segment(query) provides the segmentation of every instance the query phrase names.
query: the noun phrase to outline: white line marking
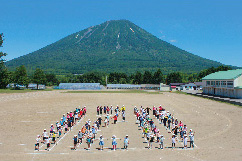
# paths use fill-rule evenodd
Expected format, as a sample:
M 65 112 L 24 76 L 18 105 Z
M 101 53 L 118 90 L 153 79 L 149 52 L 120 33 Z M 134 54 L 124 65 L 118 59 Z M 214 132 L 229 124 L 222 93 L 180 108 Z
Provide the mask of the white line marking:
M 46 154 L 56 154 L 65 155 L 69 155 L 69 153 L 49 153 L 45 152 L 47 153 L 25 153 L 28 154 L 34 155 L 39 154 L 37 155 Z
M 194 142 L 194 146 L 199 149 L 199 148 Z
M 34 154 L 32 155 L 39 154 L 49 154 L 47 153 L 25 153 L 28 154 Z
M 43 122 L 41 121 L 18 121 L 21 122 L 29 123 L 32 122 Z
M 80 123 L 82 119 L 80 121 L 75 124 L 75 127 L 74 125 L 71 129 L 73 130 L 70 130 L 62 137 L 61 136 L 61 140 L 60 138 L 56 143 L 57 144 L 53 144 L 55 145 L 48 150 L 51 151 L 63 138 L 71 131 L 73 131 L 74 128 L 78 126 L 76 125 L 79 125 L 79 123 Z

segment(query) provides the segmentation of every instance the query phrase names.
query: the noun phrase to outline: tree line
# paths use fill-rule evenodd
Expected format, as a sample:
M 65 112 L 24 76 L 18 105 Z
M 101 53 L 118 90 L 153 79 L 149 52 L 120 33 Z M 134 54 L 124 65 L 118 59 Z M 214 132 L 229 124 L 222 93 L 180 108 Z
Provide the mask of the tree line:
M 5 88 L 10 83 L 28 86 L 29 83 L 44 84 L 48 86 L 59 85 L 59 83 L 99 83 L 106 86 L 106 77 L 108 84 L 158 84 L 162 83 L 166 84 L 175 83 L 181 83 L 196 82 L 200 81 L 205 76 L 218 71 L 224 71 L 232 69 L 231 67 L 227 66 L 212 67 L 201 71 L 198 73 L 192 73 L 190 74 L 178 72 L 173 72 L 166 75 L 162 74 L 161 68 L 154 72 L 148 71 L 140 72 L 139 70 L 135 73 L 129 75 L 125 73 L 119 72 L 106 73 L 100 72 L 90 72 L 82 74 L 57 75 L 53 73 L 46 73 L 41 69 L 37 68 L 32 75 L 28 75 L 26 68 L 24 65 L 18 67 L 12 72 L 8 71 L 8 70 L 4 63 L 5 63 L 4 56 L 6 56 L 6 53 L 0 52 L 0 88 Z M 2 47 L 3 41 L 3 34 L 0 34 L 0 47 Z
M 163 75 L 162 71 L 159 69 L 155 72 L 146 71 L 142 73 L 138 71 L 134 74 L 128 75 L 125 73 L 114 72 L 109 74 L 98 72 L 92 72 L 86 73 L 79 75 L 74 74 L 62 75 L 56 75 L 52 73 L 45 73 L 42 69 L 37 68 L 32 75 L 28 75 L 26 69 L 24 65 L 16 68 L 15 72 L 10 72 L 7 71 L 4 75 L 4 80 L 2 74 L 0 81 L 2 85 L 1 88 L 5 88 L 7 84 L 12 83 L 28 86 L 29 83 L 44 84 L 48 86 L 56 86 L 60 83 L 99 83 L 106 86 L 106 77 L 108 84 L 158 84 L 162 83 L 166 84 L 175 83 L 181 83 L 196 82 L 201 81 L 202 78 L 209 74 L 216 72 L 216 71 L 227 70 L 231 69 L 230 67 L 222 66 L 216 68 L 212 67 L 204 70 L 199 73 L 188 74 L 179 72 L 173 72 L 166 75 Z

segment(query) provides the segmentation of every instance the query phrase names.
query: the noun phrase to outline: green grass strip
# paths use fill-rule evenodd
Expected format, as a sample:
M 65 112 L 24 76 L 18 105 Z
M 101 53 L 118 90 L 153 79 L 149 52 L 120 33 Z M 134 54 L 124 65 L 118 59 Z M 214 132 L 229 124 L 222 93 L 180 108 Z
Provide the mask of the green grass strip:
M 43 90 L 38 90 L 24 89 L 17 90 L 9 89 L 0 89 L 0 93 L 8 93 L 6 94 L 10 93 L 8 94 L 15 93 L 26 93 L 30 92 L 43 91 L 52 91 L 53 89 L 48 88 Z
M 157 91 L 153 92 L 149 92 L 141 90 L 125 90 L 115 91 L 117 90 L 113 91 L 103 91 L 99 90 L 101 91 L 72 91 L 62 92 L 65 93 L 139 93 L 143 94 L 141 93 L 148 94 L 162 94 L 161 92 Z

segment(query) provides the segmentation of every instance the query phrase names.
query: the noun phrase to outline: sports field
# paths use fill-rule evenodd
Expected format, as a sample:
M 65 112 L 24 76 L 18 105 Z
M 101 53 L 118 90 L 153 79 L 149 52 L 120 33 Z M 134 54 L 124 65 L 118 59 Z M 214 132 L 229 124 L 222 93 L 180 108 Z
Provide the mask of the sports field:
M 0 160 L 92 160 L 242 160 L 242 137 L 240 136 L 242 133 L 242 108 L 227 104 L 192 96 L 180 94 L 165 92 L 161 94 L 156 93 L 152 94 L 143 92 L 131 93 L 133 92 L 111 93 L 97 93 L 93 92 L 75 93 L 65 93 L 65 91 L 45 91 L 41 92 L 0 94 L 0 116 L 2 121 L 1 125 L 0 140 Z M 160 131 L 164 135 L 165 139 L 164 146 L 167 147 L 163 150 L 158 149 L 158 144 L 154 142 L 154 147 L 152 150 L 146 149 L 147 145 L 138 127 L 133 111 L 134 106 L 141 107 L 149 107 L 162 105 L 165 109 L 170 111 L 179 120 L 195 131 L 195 149 L 189 148 L 185 150 L 181 148 L 171 149 L 171 134 L 166 131 L 164 127 L 155 119 L 154 120 Z M 96 150 L 99 146 L 96 140 L 92 146 L 90 151 L 84 150 L 88 146 L 84 143 L 75 150 L 70 150 L 73 146 L 73 136 L 77 134 L 86 120 L 91 119 L 92 121 L 97 119 L 96 112 L 96 106 L 107 105 L 119 106 L 125 105 L 126 109 L 126 122 L 121 122 L 121 118 L 118 118 L 118 122 L 116 125 L 112 124 L 108 127 L 101 127 L 101 131 L 98 131 L 97 136 L 102 135 L 106 138 L 111 138 L 114 134 L 119 138 L 124 138 L 127 133 L 130 139 L 130 143 L 127 151 L 119 148 L 123 148 L 123 141 L 118 140 L 117 151 L 111 151 L 111 139 L 105 141 L 105 146 L 107 148 L 102 151 Z M 40 147 L 40 151 L 35 151 L 34 147 L 36 136 L 42 133 L 45 128 L 49 131 L 50 124 L 53 124 L 69 111 L 73 110 L 79 106 L 87 106 L 87 116 L 60 140 L 57 145 L 51 144 L 50 151 L 45 151 L 46 145 Z M 182 143 L 178 142 L 176 147 L 182 147 Z

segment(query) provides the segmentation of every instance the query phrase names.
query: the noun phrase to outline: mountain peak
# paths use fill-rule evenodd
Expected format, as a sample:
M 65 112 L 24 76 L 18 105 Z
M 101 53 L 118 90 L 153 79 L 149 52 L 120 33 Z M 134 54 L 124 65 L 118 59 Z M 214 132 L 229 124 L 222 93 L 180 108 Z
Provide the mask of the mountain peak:
M 208 67 L 221 65 L 221 63 L 202 58 L 187 52 L 159 39 L 133 23 L 128 20 L 111 20 L 95 26 L 92 26 L 88 28 L 70 35 L 54 43 L 34 52 L 7 62 L 8 67 L 13 70 L 20 65 L 25 65 L 30 72 L 36 68 L 41 68 L 48 72 L 61 73 L 82 73 L 92 71 L 114 72 L 114 71 L 130 73 L 147 70 L 156 71 L 159 67 L 165 74 L 172 71 L 193 72 L 197 72 Z

